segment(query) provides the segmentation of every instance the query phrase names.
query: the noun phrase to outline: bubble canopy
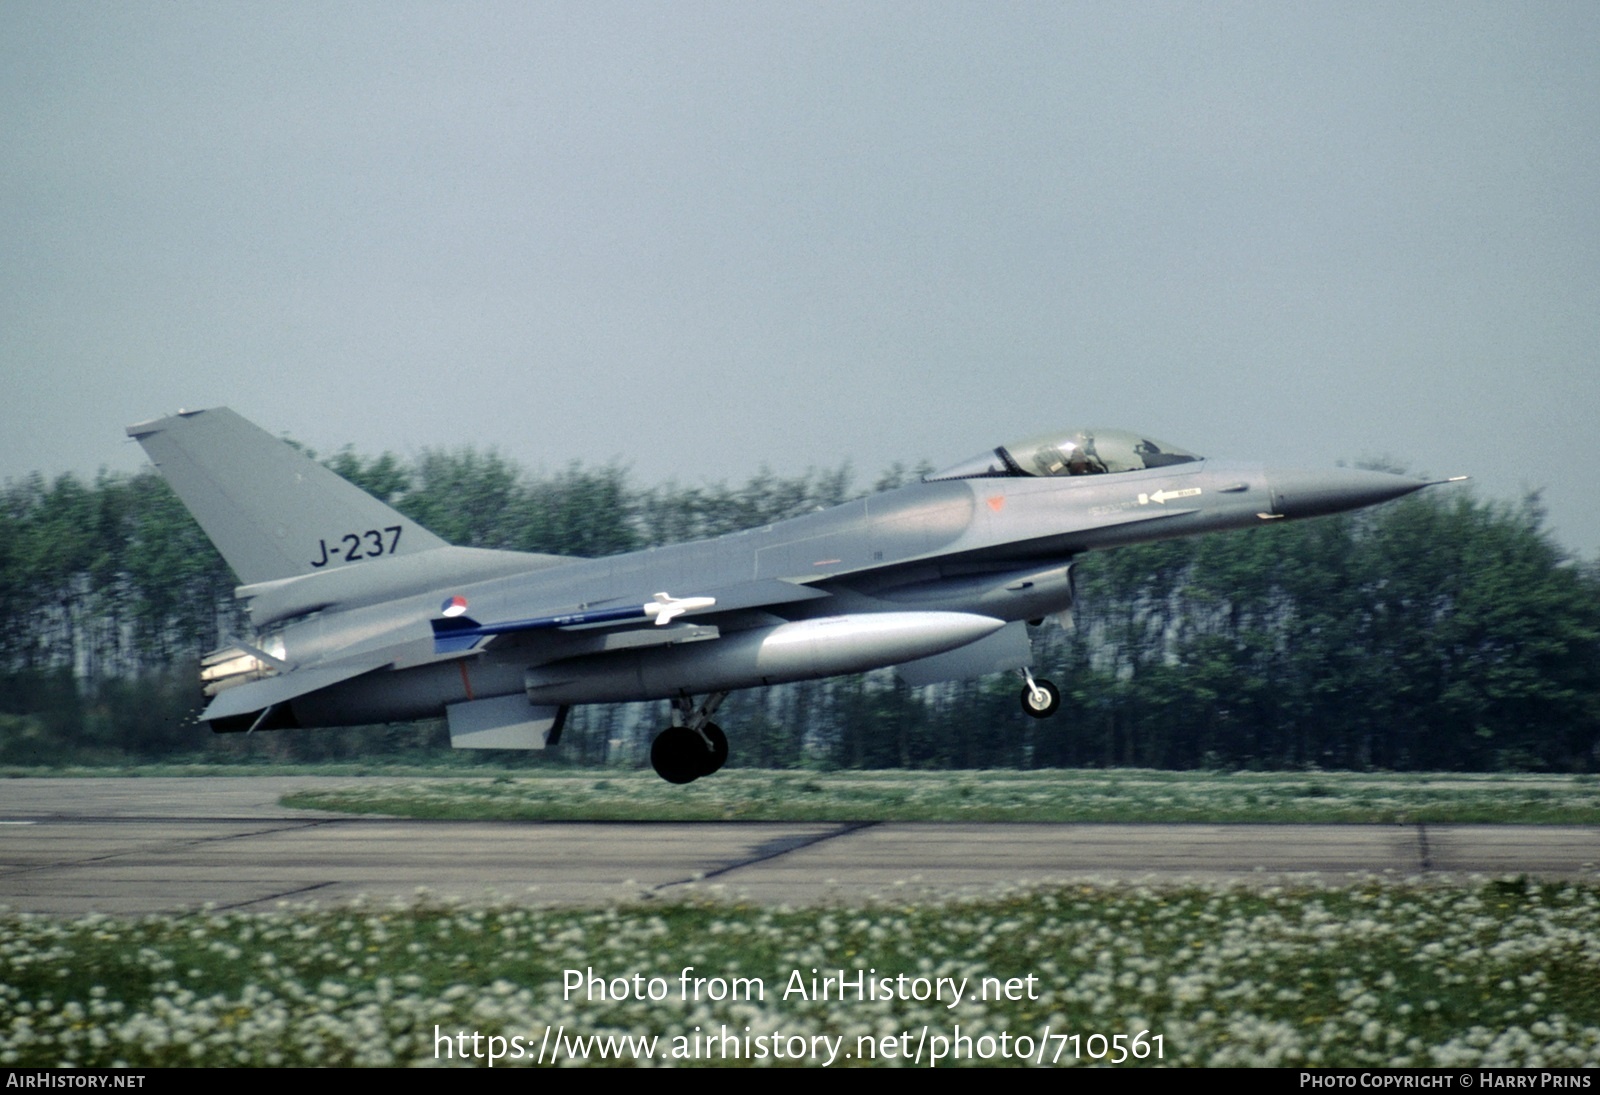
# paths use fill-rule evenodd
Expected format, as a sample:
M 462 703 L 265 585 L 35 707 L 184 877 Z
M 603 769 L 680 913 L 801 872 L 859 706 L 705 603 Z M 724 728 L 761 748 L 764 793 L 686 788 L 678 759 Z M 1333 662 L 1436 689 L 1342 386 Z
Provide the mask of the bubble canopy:
M 1200 456 L 1131 431 L 1110 429 L 1080 429 L 1035 437 L 998 447 L 925 477 L 927 481 L 972 478 L 1077 476 L 1144 470 L 1200 461 Z

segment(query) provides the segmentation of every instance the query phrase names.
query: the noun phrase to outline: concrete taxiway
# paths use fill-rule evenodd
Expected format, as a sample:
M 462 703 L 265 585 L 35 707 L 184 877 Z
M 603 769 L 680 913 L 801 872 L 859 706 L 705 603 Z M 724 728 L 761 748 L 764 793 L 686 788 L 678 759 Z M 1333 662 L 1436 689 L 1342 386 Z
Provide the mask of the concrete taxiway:
M 1254 881 L 1264 883 L 1342 883 L 1361 876 L 1448 881 L 1473 874 L 1600 880 L 1600 826 L 845 823 L 715 822 L 681 823 L 447 822 L 360 817 L 287 809 L 277 804 L 283 793 L 349 782 L 324 776 L 202 779 L 19 779 L 0 782 L 0 906 L 49 914 L 174 912 L 210 904 L 219 909 L 266 909 L 281 901 L 341 902 L 358 897 L 413 897 L 420 889 L 440 899 L 578 903 L 669 899 L 692 894 L 773 903 L 919 900 L 1062 882 Z

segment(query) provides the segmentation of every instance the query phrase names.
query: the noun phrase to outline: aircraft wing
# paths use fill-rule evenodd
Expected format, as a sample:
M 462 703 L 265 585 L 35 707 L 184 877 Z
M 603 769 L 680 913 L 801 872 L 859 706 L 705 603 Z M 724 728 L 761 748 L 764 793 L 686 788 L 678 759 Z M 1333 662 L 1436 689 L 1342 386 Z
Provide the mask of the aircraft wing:
M 680 598 L 661 590 L 647 596 L 621 596 L 609 598 L 604 603 L 577 607 L 568 605 L 546 610 L 530 605 L 531 611 L 501 618 L 471 616 L 465 600 L 454 598 L 441 607 L 441 615 L 431 620 L 437 654 L 468 651 L 500 637 L 550 631 L 570 632 L 653 624 L 663 628 L 688 615 L 708 616 L 829 597 L 825 591 L 777 579 L 742 582 L 701 591 L 697 589 Z M 713 629 L 702 637 L 714 637 Z

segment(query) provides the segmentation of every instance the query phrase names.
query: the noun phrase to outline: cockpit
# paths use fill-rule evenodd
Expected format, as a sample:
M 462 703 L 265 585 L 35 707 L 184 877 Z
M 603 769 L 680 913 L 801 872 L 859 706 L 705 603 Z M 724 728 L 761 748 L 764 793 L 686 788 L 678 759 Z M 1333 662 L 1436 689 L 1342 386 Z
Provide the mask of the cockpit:
M 976 478 L 1077 476 L 1144 470 L 1200 461 L 1203 457 L 1130 431 L 1085 429 L 1041 436 L 998 447 L 925 477 L 925 481 Z

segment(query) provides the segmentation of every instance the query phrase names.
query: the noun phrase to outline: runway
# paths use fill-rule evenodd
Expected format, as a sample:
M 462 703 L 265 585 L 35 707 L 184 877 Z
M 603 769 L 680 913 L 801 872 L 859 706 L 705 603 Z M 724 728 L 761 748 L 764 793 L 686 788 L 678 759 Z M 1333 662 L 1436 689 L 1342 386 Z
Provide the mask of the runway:
M 284 809 L 277 801 L 286 792 L 351 782 L 333 777 L 22 779 L 0 782 L 0 904 L 18 911 L 65 915 L 92 912 L 125 915 L 198 909 L 267 909 L 281 901 L 339 902 L 430 894 L 434 899 L 572 904 L 705 898 L 796 904 L 930 900 L 1052 883 L 1157 883 L 1240 881 L 1267 884 L 1338 884 L 1363 876 L 1448 882 L 1472 875 L 1519 875 L 1600 882 L 1600 826 L 848 823 L 714 822 L 684 823 L 443 822 L 360 817 Z

